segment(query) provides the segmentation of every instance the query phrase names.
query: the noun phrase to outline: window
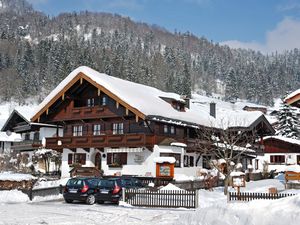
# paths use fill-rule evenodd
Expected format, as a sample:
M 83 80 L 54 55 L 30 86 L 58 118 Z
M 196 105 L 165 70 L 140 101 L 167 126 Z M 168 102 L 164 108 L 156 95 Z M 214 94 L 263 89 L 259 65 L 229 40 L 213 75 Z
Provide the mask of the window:
M 39 140 L 39 132 L 37 130 L 34 134 L 34 137 L 33 137 L 35 141 Z
M 168 132 L 168 125 L 164 125 L 164 133 L 167 134 Z
M 25 140 L 30 140 L 30 133 L 26 133 L 24 139 Z
M 175 160 L 175 165 L 173 166 L 177 167 L 180 167 L 181 165 L 181 154 L 174 154 L 174 157 L 176 161 Z
M 86 163 L 86 154 L 84 153 L 77 153 L 73 154 L 72 153 L 68 154 L 68 165 L 75 163 L 80 163 L 78 164 L 85 165 Z
M 124 128 L 123 123 L 113 123 L 113 134 L 123 134 L 124 132 Z
M 106 96 L 103 96 L 102 98 L 101 105 L 105 106 L 106 104 L 107 106 L 108 101 L 106 100 L 108 100 Z
M 171 134 L 175 134 L 175 127 L 174 126 L 170 126 L 170 132 Z
M 73 126 L 73 136 L 82 136 L 83 126 L 81 125 L 77 125 Z
M 93 127 L 93 135 L 100 135 L 101 133 L 101 125 L 99 124 L 94 124 Z
M 127 163 L 127 153 L 108 153 L 107 156 L 107 164 L 113 166 L 117 166 L 126 165 Z
M 285 163 L 285 156 L 283 155 L 271 155 L 270 158 L 270 163 L 279 164 Z
M 87 105 L 88 107 L 92 107 L 96 105 L 95 104 L 94 98 L 91 98 L 87 99 Z
M 184 156 L 184 167 L 188 167 L 189 165 L 189 156 L 185 155 Z
M 190 156 L 190 161 L 189 165 L 190 167 L 194 167 L 194 157 L 192 156 Z

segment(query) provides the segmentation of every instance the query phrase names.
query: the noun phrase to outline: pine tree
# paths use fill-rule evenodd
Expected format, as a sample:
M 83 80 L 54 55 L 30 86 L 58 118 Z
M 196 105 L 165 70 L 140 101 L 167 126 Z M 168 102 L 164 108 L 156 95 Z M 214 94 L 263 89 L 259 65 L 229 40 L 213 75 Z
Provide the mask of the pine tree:
M 277 116 L 278 120 L 278 126 L 276 134 L 282 136 L 295 139 L 299 138 L 299 126 L 298 119 L 296 115 L 295 110 L 294 108 L 284 103 L 282 103 L 279 111 Z

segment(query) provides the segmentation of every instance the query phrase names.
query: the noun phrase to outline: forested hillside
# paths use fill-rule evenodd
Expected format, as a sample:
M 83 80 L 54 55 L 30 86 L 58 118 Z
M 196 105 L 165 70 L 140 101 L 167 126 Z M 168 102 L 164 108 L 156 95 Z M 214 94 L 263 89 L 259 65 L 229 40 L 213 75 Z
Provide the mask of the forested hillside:
M 114 76 L 157 87 L 161 89 L 189 96 L 191 90 L 204 90 L 208 96 L 214 92 L 220 92 L 220 85 L 226 87 L 224 92 L 226 100 L 234 100 L 238 98 L 245 98 L 252 102 L 271 105 L 273 97 L 279 97 L 290 91 L 299 88 L 300 74 L 300 53 L 298 49 L 280 54 L 264 55 L 258 52 L 247 50 L 235 50 L 213 43 L 202 37 L 197 37 L 188 32 L 184 33 L 172 33 L 157 26 L 134 22 L 132 19 L 106 13 L 93 13 L 89 12 L 67 13 L 51 18 L 44 14 L 36 11 L 24 0 L 0 0 L 0 95 L 2 101 L 9 101 L 12 97 L 22 103 L 26 98 L 39 95 L 41 99 L 47 94 L 66 76 L 74 69 L 82 64 Z

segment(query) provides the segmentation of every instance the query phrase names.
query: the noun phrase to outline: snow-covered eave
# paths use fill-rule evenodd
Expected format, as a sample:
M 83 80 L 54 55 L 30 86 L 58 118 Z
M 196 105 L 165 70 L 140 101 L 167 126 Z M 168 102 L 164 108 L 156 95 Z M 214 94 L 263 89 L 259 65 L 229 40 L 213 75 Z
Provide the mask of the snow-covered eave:
M 267 136 L 263 137 L 263 140 L 271 140 L 273 139 L 282 141 L 286 143 L 293 144 L 300 146 L 300 140 L 289 138 L 281 136 Z
M 53 127 L 58 128 L 56 127 L 60 128 L 64 128 L 61 126 L 56 125 L 52 124 L 40 123 L 32 122 L 28 123 L 31 125 L 32 125 L 44 127 Z
M 155 121 L 159 122 L 166 123 L 174 125 L 177 125 L 181 126 L 194 128 L 199 129 L 199 125 L 195 123 L 185 122 L 187 121 L 178 120 L 161 116 L 153 115 L 149 115 L 145 117 L 147 118 L 145 119 L 147 119 L 151 121 Z
M 297 89 L 297 90 L 291 93 L 285 97 L 283 101 L 289 104 L 291 104 L 300 99 L 300 89 Z

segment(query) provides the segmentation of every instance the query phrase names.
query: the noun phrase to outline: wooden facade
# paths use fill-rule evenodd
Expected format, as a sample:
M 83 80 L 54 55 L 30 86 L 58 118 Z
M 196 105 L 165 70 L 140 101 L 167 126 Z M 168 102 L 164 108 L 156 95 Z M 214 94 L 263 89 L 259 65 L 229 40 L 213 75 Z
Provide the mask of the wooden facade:
M 101 150 L 105 147 L 117 148 L 118 147 L 147 147 L 150 151 L 155 144 L 159 144 L 170 141 L 187 143 L 187 135 L 190 128 L 147 120 L 146 117 L 118 99 L 114 94 L 96 86 L 88 80 L 79 78 L 76 82 L 72 81 L 69 84 L 68 89 L 65 89 L 61 96 L 53 99 L 50 104 L 35 116 L 33 117 L 33 121 L 50 124 L 56 124 L 63 127 L 63 137 L 58 136 L 46 138 L 46 148 L 61 150 L 64 148 L 74 149 L 75 148 L 96 148 Z M 183 111 L 184 103 L 180 102 L 177 105 L 174 100 L 169 103 L 174 107 L 178 106 L 178 111 Z
M 287 142 L 277 139 L 273 138 L 269 138 L 269 139 L 263 141 L 264 151 L 264 153 L 299 153 L 300 155 L 300 145 Z

